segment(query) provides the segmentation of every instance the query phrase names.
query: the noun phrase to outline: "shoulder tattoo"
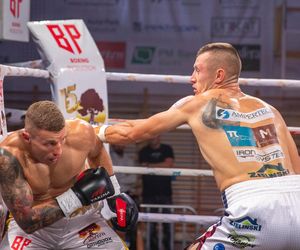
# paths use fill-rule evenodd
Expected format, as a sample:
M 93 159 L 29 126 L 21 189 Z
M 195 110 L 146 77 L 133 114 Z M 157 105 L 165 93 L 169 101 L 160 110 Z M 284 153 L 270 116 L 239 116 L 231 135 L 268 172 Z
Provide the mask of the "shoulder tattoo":
M 0 182 L 9 184 L 10 183 L 14 183 L 16 179 L 23 175 L 22 167 L 16 157 L 8 151 L 2 148 L 0 148 Z
M 206 105 L 204 108 L 201 119 L 202 119 L 203 124 L 210 128 L 214 129 L 218 129 L 222 127 L 224 125 L 230 125 L 227 123 L 231 123 L 233 122 L 217 119 L 217 107 L 220 107 L 226 109 L 232 109 L 231 105 L 222 101 L 221 96 L 217 98 L 212 98 Z M 235 125 L 240 125 L 236 123 L 238 122 L 234 122 Z

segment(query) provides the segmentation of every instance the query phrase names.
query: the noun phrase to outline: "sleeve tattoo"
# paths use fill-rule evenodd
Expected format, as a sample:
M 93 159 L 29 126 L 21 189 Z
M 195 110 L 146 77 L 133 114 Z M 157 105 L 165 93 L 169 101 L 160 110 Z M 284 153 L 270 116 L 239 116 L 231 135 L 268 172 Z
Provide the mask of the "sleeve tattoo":
M 39 205 L 33 206 L 33 195 L 32 190 L 25 178 L 22 167 L 16 157 L 6 150 L 0 148 L 0 188 L 3 199 L 18 225 L 27 233 L 31 233 L 39 229 L 49 225 L 64 217 L 64 216 L 55 199 L 47 201 Z

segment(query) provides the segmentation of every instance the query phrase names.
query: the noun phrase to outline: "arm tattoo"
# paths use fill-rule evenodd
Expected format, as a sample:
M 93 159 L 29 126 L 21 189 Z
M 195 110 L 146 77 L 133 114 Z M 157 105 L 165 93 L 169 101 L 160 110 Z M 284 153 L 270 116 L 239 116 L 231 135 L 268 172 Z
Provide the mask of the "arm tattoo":
M 31 233 L 39 229 L 52 224 L 53 223 L 64 217 L 64 216 L 55 199 L 49 200 L 39 205 L 33 206 L 33 195 L 32 190 L 25 178 L 22 167 L 16 157 L 6 150 L 0 148 L 0 188 L 3 199 L 18 225 L 27 233 Z

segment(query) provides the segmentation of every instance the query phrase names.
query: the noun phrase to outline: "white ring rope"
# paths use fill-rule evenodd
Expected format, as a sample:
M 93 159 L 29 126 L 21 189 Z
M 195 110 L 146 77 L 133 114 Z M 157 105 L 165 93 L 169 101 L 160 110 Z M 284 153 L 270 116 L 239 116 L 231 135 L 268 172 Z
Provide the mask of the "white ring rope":
M 202 170 L 196 169 L 192 169 L 172 168 L 154 168 L 138 166 L 131 167 L 129 166 L 113 166 L 114 170 L 114 172 L 118 173 L 135 174 L 159 175 L 170 176 L 213 176 L 213 172 L 210 170 L 200 169 Z
M 1 65 L 0 63 L 0 72 L 5 76 L 26 76 L 42 78 L 48 78 L 50 77 L 50 73 L 46 70 L 35 69 L 19 67 L 9 66 Z
M 144 213 L 140 212 L 138 218 L 139 221 L 144 222 L 154 222 L 169 223 L 182 222 L 199 224 L 204 227 L 210 226 L 220 220 L 220 217 L 216 216 L 191 215 L 177 214 L 171 214 L 151 213 Z
M 106 72 L 106 76 L 107 80 L 112 81 L 132 81 L 155 82 L 159 82 L 178 83 L 182 83 L 186 84 L 189 83 L 190 77 L 181 75 L 168 75 L 150 74 L 128 73 Z M 253 86 L 268 86 L 289 87 L 300 87 L 300 80 L 275 79 L 269 79 L 247 78 L 240 78 L 238 82 L 242 85 Z M 31 67 L 42 68 L 42 60 L 34 60 L 36 61 L 31 61 L 12 64 L 14 65 L 24 67 Z M 5 67 L 10 67 L 9 65 Z M 41 70 L 44 71 L 46 70 Z

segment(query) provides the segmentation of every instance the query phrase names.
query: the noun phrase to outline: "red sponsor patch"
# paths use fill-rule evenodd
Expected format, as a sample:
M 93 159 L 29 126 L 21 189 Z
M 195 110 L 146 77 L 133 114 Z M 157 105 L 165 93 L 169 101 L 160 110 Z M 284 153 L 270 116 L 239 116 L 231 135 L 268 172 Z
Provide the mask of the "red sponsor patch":
M 265 146 L 273 144 L 278 143 L 277 135 L 276 132 L 275 127 L 273 124 L 269 124 L 271 125 L 267 125 L 258 127 L 252 129 L 254 133 L 258 147 L 265 147 Z
M 28 245 L 32 242 L 31 240 L 26 238 L 22 236 L 16 236 L 11 246 L 11 249 L 14 250 L 22 250 L 25 248 L 23 247 L 30 246 Z
M 100 51 L 104 61 L 106 69 L 107 68 L 117 68 L 121 69 L 125 68 L 126 50 L 126 43 L 124 42 L 115 42 L 101 41 L 97 41 L 96 44 Z
M 91 224 L 80 231 L 78 233 L 80 238 L 84 238 L 91 234 L 95 233 L 100 231 L 100 226 L 98 224 L 94 223 Z
M 73 54 L 81 54 L 82 52 L 81 48 L 78 42 L 78 41 L 81 37 L 81 35 L 76 26 L 72 24 L 65 24 L 61 25 L 55 24 L 48 24 L 46 26 L 54 39 L 59 47 L 72 53 Z
M 116 205 L 117 217 L 118 225 L 122 227 L 126 227 L 126 213 L 127 203 L 123 200 L 119 198 L 117 198 L 116 201 Z

